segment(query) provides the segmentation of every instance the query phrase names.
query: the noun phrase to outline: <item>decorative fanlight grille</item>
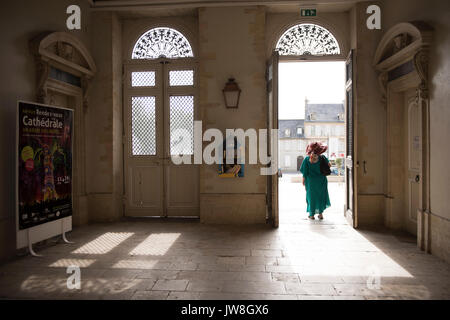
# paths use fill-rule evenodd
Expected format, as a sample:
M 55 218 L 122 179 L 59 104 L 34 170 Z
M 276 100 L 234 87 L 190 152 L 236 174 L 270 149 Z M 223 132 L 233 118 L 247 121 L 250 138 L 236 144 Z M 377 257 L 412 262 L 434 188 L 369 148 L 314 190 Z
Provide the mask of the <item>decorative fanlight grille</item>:
M 193 52 L 190 43 L 183 34 L 174 29 L 165 27 L 163 28 L 159 27 L 150 30 L 146 32 L 139 38 L 134 47 L 132 55 L 132 59 L 146 59 L 169 58 L 193 57 Z
M 340 54 L 340 49 L 336 38 L 326 29 L 320 26 L 313 24 L 299 24 L 288 29 L 280 38 L 276 46 L 276 48 L 280 55 L 331 55 Z

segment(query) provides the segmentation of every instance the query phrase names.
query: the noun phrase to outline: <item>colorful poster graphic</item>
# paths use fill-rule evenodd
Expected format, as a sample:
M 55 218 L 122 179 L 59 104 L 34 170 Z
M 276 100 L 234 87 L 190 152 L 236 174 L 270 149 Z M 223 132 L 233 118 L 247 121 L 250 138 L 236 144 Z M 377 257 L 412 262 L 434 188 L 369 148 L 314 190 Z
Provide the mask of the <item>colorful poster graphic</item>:
M 20 230 L 72 215 L 72 146 L 73 114 L 71 110 L 23 102 L 19 102 L 18 110 L 18 213 Z

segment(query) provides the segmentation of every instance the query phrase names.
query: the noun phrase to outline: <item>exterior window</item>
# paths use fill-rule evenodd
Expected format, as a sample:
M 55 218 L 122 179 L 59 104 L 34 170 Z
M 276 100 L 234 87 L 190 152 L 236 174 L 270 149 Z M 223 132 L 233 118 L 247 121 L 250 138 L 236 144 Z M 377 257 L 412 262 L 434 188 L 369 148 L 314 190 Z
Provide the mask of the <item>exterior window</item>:
M 289 155 L 286 155 L 285 158 L 285 167 L 290 167 L 291 165 L 291 160 Z
M 169 85 L 172 86 L 192 86 L 194 83 L 194 71 L 192 70 L 178 70 L 176 71 L 170 71 L 169 74 Z
M 285 136 L 290 136 L 290 129 L 285 129 Z
M 298 135 L 302 135 L 303 133 L 303 128 L 299 127 L 298 129 L 297 127 L 297 133 Z
M 192 155 L 193 153 L 194 120 L 194 96 L 170 96 L 170 151 L 171 155 Z
M 132 97 L 132 152 L 133 156 L 147 156 L 156 155 L 156 115 L 155 111 L 156 97 L 152 96 L 141 96 L 137 97 Z
M 134 87 L 148 87 L 155 86 L 155 72 L 153 71 L 144 71 L 142 72 L 132 72 L 131 75 L 131 86 Z

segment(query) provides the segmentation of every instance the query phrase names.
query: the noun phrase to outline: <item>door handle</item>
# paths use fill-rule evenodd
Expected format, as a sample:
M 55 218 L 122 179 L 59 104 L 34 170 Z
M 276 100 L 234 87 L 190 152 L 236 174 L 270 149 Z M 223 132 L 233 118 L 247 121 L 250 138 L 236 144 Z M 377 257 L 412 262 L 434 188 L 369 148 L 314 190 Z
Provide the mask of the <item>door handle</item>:
M 417 181 L 417 184 L 420 180 L 420 176 L 418 175 L 416 175 L 415 180 L 416 183 Z

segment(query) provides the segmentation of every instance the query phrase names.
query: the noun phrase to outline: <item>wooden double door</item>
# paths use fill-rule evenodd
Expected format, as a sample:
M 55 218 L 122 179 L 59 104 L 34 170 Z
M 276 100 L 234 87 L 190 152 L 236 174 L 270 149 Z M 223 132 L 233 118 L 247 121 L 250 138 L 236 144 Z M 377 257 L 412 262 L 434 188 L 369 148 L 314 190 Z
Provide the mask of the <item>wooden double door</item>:
M 199 217 L 199 167 L 193 163 L 194 140 L 193 142 L 194 121 L 197 117 L 197 104 L 196 83 L 197 75 L 195 62 L 187 60 L 160 59 L 150 62 L 125 65 L 124 100 L 124 165 L 125 195 L 124 200 L 126 216 L 189 217 Z M 173 164 L 171 155 L 183 155 L 191 158 L 191 164 Z

